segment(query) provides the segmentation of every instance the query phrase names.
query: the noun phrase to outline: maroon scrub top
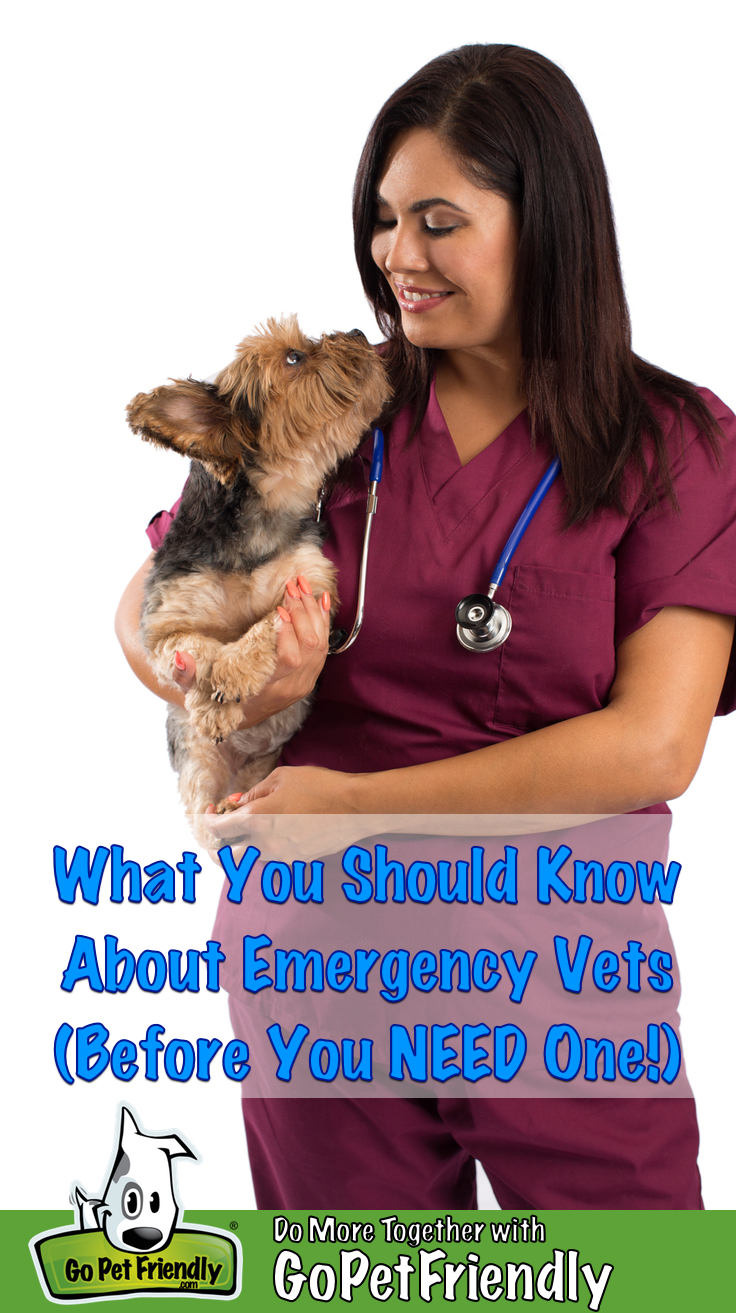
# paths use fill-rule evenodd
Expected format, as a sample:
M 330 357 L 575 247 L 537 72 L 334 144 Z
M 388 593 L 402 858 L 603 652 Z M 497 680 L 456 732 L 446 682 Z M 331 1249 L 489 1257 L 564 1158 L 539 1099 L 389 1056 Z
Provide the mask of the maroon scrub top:
M 406 445 L 411 416 L 405 411 L 395 420 L 371 538 L 363 629 L 352 649 L 326 659 L 314 707 L 302 730 L 285 746 L 281 760 L 288 765 L 314 764 L 345 771 L 371 771 L 412 765 L 464 753 L 605 707 L 615 676 L 615 646 L 668 605 L 686 605 L 725 614 L 736 614 L 736 416 L 708 390 L 699 391 L 725 434 L 721 464 L 692 421 L 659 412 L 668 435 L 678 510 L 664 500 L 648 510 L 640 498 L 627 516 L 609 509 L 595 514 L 583 525 L 564 530 L 564 484 L 558 477 L 532 521 L 513 558 L 496 598 L 510 610 L 513 626 L 507 642 L 493 653 L 468 652 L 456 639 L 454 612 L 459 599 L 471 592 L 485 592 L 507 538 L 553 456 L 545 442 L 532 449 L 527 413 L 520 414 L 495 441 L 463 467 L 432 388 L 428 408 L 415 440 Z M 338 566 L 341 603 L 335 626 L 350 631 L 355 613 L 370 453 L 367 443 L 355 458 L 362 466 L 365 488 L 336 490 L 325 511 L 330 531 L 324 550 Z M 724 714 L 736 707 L 736 662 L 733 655 L 717 712 Z M 153 547 L 158 547 L 179 505 L 153 519 L 147 531 Z
M 528 528 L 496 597 L 512 614 L 512 632 L 502 648 L 485 654 L 466 651 L 456 639 L 454 612 L 459 599 L 471 592 L 485 592 L 509 534 L 553 456 L 545 443 L 532 448 L 527 412 L 463 467 L 432 388 L 427 412 L 415 440 L 406 446 L 410 417 L 405 411 L 395 421 L 371 539 L 363 629 L 351 650 L 326 659 L 315 707 L 301 731 L 283 748 L 284 765 L 315 764 L 349 772 L 402 767 L 464 753 L 605 707 L 615 677 L 615 646 L 668 605 L 679 604 L 736 615 L 736 418 L 711 392 L 701 391 L 726 437 L 722 467 L 693 423 L 686 418 L 682 440 L 674 417 L 668 421 L 678 512 L 667 501 L 645 511 L 641 499 L 627 516 L 606 509 L 583 525 L 564 530 L 564 484 L 558 477 Z M 341 604 L 336 623 L 350 632 L 354 618 L 365 515 L 365 492 L 340 491 L 332 496 L 327 514 L 331 533 L 324 550 L 338 564 Z M 718 711 L 727 712 L 736 704 L 736 667 L 733 656 Z M 367 481 L 369 449 L 360 451 Z

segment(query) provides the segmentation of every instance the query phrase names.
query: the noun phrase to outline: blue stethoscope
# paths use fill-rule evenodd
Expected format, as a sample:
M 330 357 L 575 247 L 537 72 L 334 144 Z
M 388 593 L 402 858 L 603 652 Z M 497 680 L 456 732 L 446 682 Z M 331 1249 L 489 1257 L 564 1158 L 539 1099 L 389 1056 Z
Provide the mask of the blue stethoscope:
M 560 470 L 560 460 L 555 458 L 527 502 L 504 547 L 490 581 L 487 594 L 469 594 L 458 603 L 455 613 L 457 637 L 461 645 L 468 650 L 478 652 L 492 651 L 503 644 L 511 633 L 512 621 L 507 609 L 493 600 L 516 549 Z M 359 580 L 358 604 L 353 628 L 346 638 L 344 629 L 336 632 L 330 640 L 330 654 L 343 653 L 356 641 L 363 622 L 367 563 L 372 522 L 377 508 L 377 491 L 383 472 L 384 434 L 379 428 L 373 428 L 373 448 Z M 321 497 L 317 509 L 317 520 L 321 516 L 322 501 Z

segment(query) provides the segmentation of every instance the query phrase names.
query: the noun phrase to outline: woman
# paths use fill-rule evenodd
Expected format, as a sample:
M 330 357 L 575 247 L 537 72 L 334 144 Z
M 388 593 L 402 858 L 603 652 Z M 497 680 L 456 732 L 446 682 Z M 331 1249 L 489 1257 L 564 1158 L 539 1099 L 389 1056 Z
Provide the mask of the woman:
M 272 775 L 243 799 L 237 817 L 286 813 L 605 813 L 658 810 L 687 787 L 697 768 L 714 711 L 734 705 L 725 692 L 735 610 L 733 417 L 718 401 L 633 356 L 605 172 L 586 110 L 566 76 L 540 55 L 513 47 L 474 45 L 434 60 L 392 96 L 377 118 L 363 153 L 355 191 L 356 251 L 365 289 L 388 340 L 384 358 L 394 385 L 388 466 L 372 543 L 366 624 L 354 649 L 326 663 L 327 620 L 303 579 L 286 590 L 275 680 L 245 708 L 249 724 L 304 695 L 321 675 L 316 708 Z M 483 1159 L 502 1207 L 698 1208 L 697 1131 L 691 1100 L 581 1101 L 531 1100 L 243 1101 L 259 1207 L 468 1207 L 473 1201 L 472 1156 Z M 494 653 L 468 653 L 455 640 L 453 613 L 460 596 L 484 590 L 506 538 L 554 454 L 563 467 L 518 550 L 499 598 L 513 612 L 513 639 Z M 341 623 L 350 627 L 365 501 L 346 481 L 330 498 L 331 552 L 340 565 Z M 154 688 L 135 636 L 144 566 L 123 599 L 120 629 L 135 669 Z M 229 841 L 233 819 L 211 818 L 216 843 Z M 181 654 L 180 682 L 192 678 L 191 658 Z

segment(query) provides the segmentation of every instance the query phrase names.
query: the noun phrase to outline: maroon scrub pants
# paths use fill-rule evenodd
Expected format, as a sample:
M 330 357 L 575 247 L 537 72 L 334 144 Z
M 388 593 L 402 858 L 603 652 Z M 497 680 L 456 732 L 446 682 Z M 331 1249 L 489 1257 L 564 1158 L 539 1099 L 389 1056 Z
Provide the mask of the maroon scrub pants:
M 477 1207 L 474 1158 L 481 1160 L 502 1209 L 701 1209 L 702 1204 L 697 1164 L 698 1132 L 693 1099 L 609 1099 L 587 1100 L 557 1099 L 470 1099 L 244 1099 L 243 1110 L 257 1203 L 262 1209 L 471 1209 Z

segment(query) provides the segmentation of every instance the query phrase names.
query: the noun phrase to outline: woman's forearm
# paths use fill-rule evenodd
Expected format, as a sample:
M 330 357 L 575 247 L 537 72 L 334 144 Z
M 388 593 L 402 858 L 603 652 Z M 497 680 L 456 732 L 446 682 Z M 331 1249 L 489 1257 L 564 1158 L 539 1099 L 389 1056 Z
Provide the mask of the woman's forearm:
M 457 757 L 416 766 L 350 777 L 350 804 L 361 813 L 401 812 L 406 813 L 524 813 L 593 812 L 599 814 L 634 810 L 677 796 L 684 789 L 664 757 L 651 759 L 637 744 L 637 735 L 627 735 L 609 708 Z
M 150 664 L 140 636 L 140 619 L 144 593 L 145 581 L 153 562 L 152 553 L 129 582 L 121 598 L 115 617 L 115 631 L 129 665 L 141 683 L 158 697 L 183 708 L 185 695 L 183 691 L 161 681 Z
M 733 632 L 733 619 L 683 607 L 669 607 L 619 646 L 617 674 L 607 708 L 460 756 L 379 773 L 349 774 L 314 766 L 280 767 L 248 792 L 235 812 L 207 817 L 214 851 L 227 844 L 254 843 L 271 856 L 283 856 L 286 841 L 299 856 L 321 856 L 376 832 L 468 833 L 491 834 L 534 832 L 581 824 L 598 816 L 634 810 L 675 797 L 685 789 L 697 769 L 728 664 Z M 460 817 L 478 818 L 463 824 Z
M 618 672 L 607 708 L 460 756 L 407 768 L 350 777 L 350 803 L 359 813 L 414 812 L 500 813 L 613 812 L 634 810 L 679 796 L 688 787 L 700 761 L 725 674 L 731 648 L 733 619 L 680 606 L 662 610 L 650 623 L 626 639 L 618 650 Z

